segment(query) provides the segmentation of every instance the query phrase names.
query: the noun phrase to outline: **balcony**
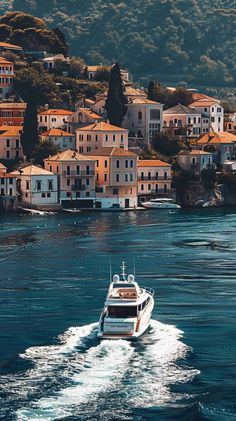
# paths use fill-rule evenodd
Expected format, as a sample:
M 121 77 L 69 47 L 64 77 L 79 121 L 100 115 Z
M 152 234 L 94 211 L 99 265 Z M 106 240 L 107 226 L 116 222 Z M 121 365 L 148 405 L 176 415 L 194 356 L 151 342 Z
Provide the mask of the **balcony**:
M 73 186 L 72 184 L 72 191 L 84 191 L 86 190 L 86 186 L 84 185 L 78 185 L 74 184 Z M 87 187 L 89 187 L 88 185 Z
M 167 177 L 163 176 L 154 177 L 156 176 L 147 177 L 149 176 L 138 176 L 138 181 L 164 181 L 162 180 L 166 181 L 170 181 L 172 180 L 171 176 Z
M 63 175 L 67 177 L 74 177 L 78 178 L 94 176 L 95 175 L 95 171 L 79 171 L 81 172 L 74 171 L 66 172 L 68 171 L 63 171 Z

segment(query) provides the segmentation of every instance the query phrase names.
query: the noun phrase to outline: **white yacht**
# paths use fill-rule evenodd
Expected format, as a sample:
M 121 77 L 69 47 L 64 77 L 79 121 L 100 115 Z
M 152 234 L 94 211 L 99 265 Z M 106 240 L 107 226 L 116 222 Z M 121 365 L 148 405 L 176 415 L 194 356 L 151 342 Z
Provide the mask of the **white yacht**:
M 172 200 L 174 199 L 166 198 L 157 198 L 153 199 L 150 199 L 150 200 L 146 202 L 142 202 L 142 206 L 148 209 L 180 209 L 181 207 L 181 206 L 177 204 Z
M 134 275 L 130 275 L 126 276 L 126 267 L 124 262 L 122 262 L 121 269 L 121 275 L 114 275 L 109 288 L 104 307 L 99 320 L 98 338 L 103 339 L 136 339 L 142 335 L 146 331 L 149 326 L 154 304 L 154 292 L 152 289 L 145 287 L 139 287 Z

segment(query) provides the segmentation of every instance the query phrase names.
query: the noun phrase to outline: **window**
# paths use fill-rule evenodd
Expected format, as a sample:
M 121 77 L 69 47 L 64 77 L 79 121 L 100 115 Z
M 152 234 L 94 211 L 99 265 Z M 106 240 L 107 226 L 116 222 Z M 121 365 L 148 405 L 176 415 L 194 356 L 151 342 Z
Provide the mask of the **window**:
M 98 135 L 95 135 L 95 140 L 97 143 L 98 139 Z
M 104 166 L 106 169 L 108 165 L 106 164 L 108 164 L 106 159 L 104 162 Z
M 12 196 L 13 194 L 13 189 L 11 187 L 9 190 L 9 195 Z
M 196 117 L 194 117 L 194 118 L 193 121 L 194 119 L 194 124 L 196 124 Z
M 128 182 L 128 174 L 125 174 L 125 182 Z
M 53 190 L 53 182 L 54 181 L 50 180 L 48 182 L 48 190 Z
M 80 173 L 80 167 L 81 166 L 77 165 L 76 170 L 77 175 L 81 174 Z
M 87 141 L 91 141 L 91 135 L 87 135 Z
M 120 166 L 120 161 L 118 160 L 116 160 L 116 168 L 119 168 Z
M 42 198 L 45 198 L 46 196 L 45 192 L 44 194 L 43 192 L 41 195 Z
M 107 174 L 105 172 L 104 176 L 104 180 L 106 183 L 107 179 Z
M 214 112 L 214 107 L 212 107 L 212 112 Z
M 11 184 L 12 186 L 13 182 L 13 178 L 9 178 L 9 184 Z
M 159 174 L 157 171 L 155 175 L 156 180 L 158 180 Z
M 86 167 L 86 174 L 89 175 L 90 173 L 90 167 L 88 164 Z
M 148 190 L 151 190 L 151 184 L 148 184 Z
M 26 199 L 28 197 L 28 193 L 26 191 L 25 195 Z
M 130 180 L 132 183 L 133 179 L 133 174 L 131 172 L 130 176 Z
M 41 181 L 40 180 L 36 180 L 36 190 L 39 191 L 41 190 Z
M 6 158 L 9 159 L 10 157 L 10 151 L 6 151 Z
M 52 166 L 50 164 L 49 169 L 50 173 L 52 170 Z
M 79 153 L 83 154 L 83 147 L 80 146 L 79 149 Z
M 90 197 L 90 192 L 88 192 L 90 191 L 86 192 L 86 197 Z
M 70 175 L 70 166 L 67 166 L 67 171 L 66 169 L 67 175 Z
M 130 163 L 130 167 L 133 168 L 133 160 L 131 160 Z
M 211 122 L 215 122 L 215 117 L 211 117 Z
M 4 178 L 1 178 L 1 185 L 4 185 L 5 181 Z
M 118 189 L 113 189 L 113 195 L 118 195 Z
M 80 134 L 79 137 L 79 141 L 83 141 L 83 135 Z
M 141 185 L 141 191 L 145 190 L 144 189 L 144 185 L 142 183 Z
M 119 182 L 120 180 L 120 174 L 118 172 L 116 175 L 116 182 Z
M 221 120 L 221 117 L 218 117 L 218 121 L 220 124 Z
M 144 172 L 141 172 L 141 180 L 144 180 Z
M 148 180 L 151 180 L 151 172 L 148 172 Z
M 70 179 L 65 180 L 67 181 L 67 186 L 70 186 Z
M 114 134 L 113 137 L 113 143 L 116 139 L 116 136 Z
M 91 152 L 91 147 L 87 147 L 87 153 Z
M 138 120 L 142 120 L 142 112 L 140 110 L 138 113 Z
M 105 141 L 108 141 L 108 135 L 105 135 Z
M 121 134 L 121 142 L 123 142 L 124 138 L 123 134 L 122 136 Z
M 56 170 L 58 174 L 59 171 L 59 167 L 57 165 L 57 169 Z
M 26 190 L 29 190 L 30 187 L 29 186 L 30 182 L 29 184 L 29 181 L 26 181 Z
M 113 318 L 124 318 L 137 317 L 137 306 L 108 306 L 108 317 Z
M 90 184 L 90 180 L 88 179 L 86 179 L 86 185 L 88 188 Z
M 207 112 L 207 108 L 205 106 L 204 111 L 205 112 Z
M 222 109 L 221 111 L 221 108 L 217 108 L 217 112 L 220 113 L 221 113 Z
M 19 151 L 16 151 L 15 156 L 16 159 L 20 158 L 19 157 Z
M 150 112 L 150 119 L 153 120 L 160 120 L 160 110 L 156 109 L 151 109 Z
M 128 160 L 126 160 L 125 163 L 125 168 L 128 168 Z
M 193 165 L 196 164 L 196 158 L 194 156 L 191 161 L 191 162 Z
M 10 147 L 10 139 L 6 139 L 6 147 Z
M 66 195 L 68 197 L 70 197 L 71 196 L 71 192 L 67 192 Z
M 164 172 L 164 178 L 166 181 L 167 177 L 167 172 Z
M 50 196 L 51 198 L 51 193 L 49 191 L 47 194 L 48 199 Z

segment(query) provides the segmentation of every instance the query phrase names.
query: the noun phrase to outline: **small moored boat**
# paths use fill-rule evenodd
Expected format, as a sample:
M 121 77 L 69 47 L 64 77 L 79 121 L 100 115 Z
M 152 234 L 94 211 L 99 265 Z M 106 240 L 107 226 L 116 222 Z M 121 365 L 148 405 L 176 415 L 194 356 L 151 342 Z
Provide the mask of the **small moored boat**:
M 154 305 L 154 292 L 152 289 L 145 287 L 139 287 L 138 283 L 135 280 L 135 276 L 130 274 L 127 278 L 125 271 L 126 267 L 123 261 L 121 268 L 121 275 L 114 275 L 109 288 L 104 307 L 99 320 L 98 338 L 103 339 L 136 339 L 139 337 L 148 329 Z
M 156 198 L 154 199 L 150 199 L 150 200 L 146 202 L 142 202 L 142 206 L 148 209 L 180 209 L 181 207 L 181 206 L 174 202 L 173 199 L 169 198 Z

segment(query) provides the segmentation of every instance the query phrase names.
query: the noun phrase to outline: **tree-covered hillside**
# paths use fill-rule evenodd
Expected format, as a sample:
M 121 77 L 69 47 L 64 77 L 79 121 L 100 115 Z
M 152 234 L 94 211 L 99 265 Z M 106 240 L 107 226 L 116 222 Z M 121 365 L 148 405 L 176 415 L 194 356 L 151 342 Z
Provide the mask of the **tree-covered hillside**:
M 82 57 L 89 63 L 109 63 L 117 60 L 124 66 L 128 67 L 135 77 L 152 75 L 157 78 L 164 74 L 168 80 L 176 79 L 197 82 L 210 85 L 229 86 L 236 85 L 236 9 L 231 0 L 92 0 L 13 0 L 14 10 L 22 10 L 30 12 L 39 17 L 45 18 L 50 27 L 58 27 L 64 32 L 71 47 L 71 53 Z

